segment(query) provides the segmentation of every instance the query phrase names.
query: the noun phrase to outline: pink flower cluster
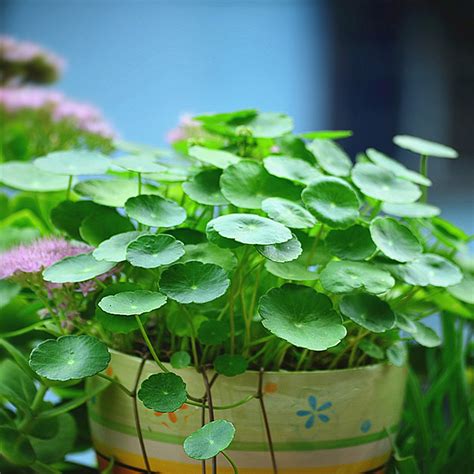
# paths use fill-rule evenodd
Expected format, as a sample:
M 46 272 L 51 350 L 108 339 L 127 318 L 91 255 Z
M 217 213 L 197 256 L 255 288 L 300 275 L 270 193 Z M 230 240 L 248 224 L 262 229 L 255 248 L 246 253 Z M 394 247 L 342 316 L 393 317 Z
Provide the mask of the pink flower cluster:
M 115 135 L 113 129 L 104 119 L 98 109 L 91 105 L 74 101 L 67 98 L 61 93 L 56 91 L 33 87 L 0 87 L 0 107 L 5 108 L 8 112 L 12 113 L 23 110 L 32 110 L 47 109 L 51 111 L 53 121 L 58 122 L 65 120 L 70 120 L 74 122 L 78 128 L 86 132 L 102 136 L 106 138 L 111 138 Z
M 86 253 L 90 251 L 91 247 L 84 245 L 73 245 L 64 239 L 60 238 L 43 238 L 29 244 L 21 245 L 6 251 L 0 255 L 0 280 L 25 273 L 37 273 L 49 266 L 65 257 Z
M 55 71 L 58 76 L 64 69 L 65 65 L 64 60 L 51 52 L 32 42 L 28 42 L 18 41 L 10 37 L 2 36 L 0 39 L 0 61 L 14 63 L 19 63 L 24 64 L 36 61 L 40 61 Z
M 168 132 L 166 137 L 168 142 L 172 144 L 173 143 L 191 138 L 198 138 L 203 136 L 204 132 L 200 122 L 194 120 L 190 114 L 183 114 L 180 118 L 178 126 Z

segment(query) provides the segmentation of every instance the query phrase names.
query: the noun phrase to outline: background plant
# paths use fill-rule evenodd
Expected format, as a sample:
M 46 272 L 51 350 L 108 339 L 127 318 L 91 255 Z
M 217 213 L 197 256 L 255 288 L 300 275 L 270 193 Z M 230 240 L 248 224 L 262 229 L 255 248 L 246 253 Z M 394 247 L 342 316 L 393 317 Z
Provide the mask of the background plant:
M 211 390 L 204 395 L 187 393 L 184 383 L 171 369 L 191 364 L 204 375 L 211 366 L 219 376 L 235 376 L 250 368 L 268 370 L 330 369 L 360 366 L 387 359 L 396 366 L 405 364 L 404 339 L 411 338 L 428 347 L 440 345 L 440 338 L 420 320 L 441 310 L 472 321 L 471 269 L 459 258 L 470 238 L 459 229 L 439 217 L 440 210 L 426 202 L 430 181 L 427 175 L 428 157 L 453 159 L 458 154 L 448 147 L 408 136 L 394 137 L 397 144 L 421 155 L 420 173 L 409 170 L 377 150 L 369 149 L 357 157 L 355 166 L 334 140 L 351 135 L 349 131 L 323 131 L 292 135 L 293 121 L 286 115 L 247 110 L 230 113 L 194 117 L 204 133 L 176 141 L 174 145 L 189 163 L 180 167 L 166 165 L 149 150 L 133 149 L 134 153 L 111 160 L 97 153 L 71 151 L 52 153 L 34 161 L 39 187 L 57 186 L 66 198 L 51 211 L 51 219 L 58 231 L 95 248 L 92 252 L 66 258 L 35 274 L 43 288 L 56 284 L 62 292 L 72 292 L 78 283 L 94 282 L 85 306 L 79 307 L 77 320 L 51 308 L 36 327 L 59 338 L 42 342 L 31 354 L 30 365 L 45 389 L 97 374 L 111 383 L 118 383 L 102 373 L 108 363 L 107 346 L 131 353 L 150 354 L 160 369 L 132 393 L 121 386 L 135 401 L 138 396 L 145 406 L 161 412 L 175 411 L 184 401 L 211 409 Z M 186 439 L 185 452 L 197 459 L 214 458 L 231 443 L 234 431 L 231 423 L 217 419 Z M 38 412 L 21 414 L 7 426 L 20 434 L 26 447 L 33 434 L 24 430 L 24 419 L 42 417 Z M 13 168 L 3 168 L 3 183 L 15 188 L 23 177 Z M 74 181 L 78 176 L 101 175 L 105 177 Z M 209 450 L 209 440 L 222 440 Z M 73 365 L 66 357 L 73 351 Z M 37 460 L 24 462 L 34 466 Z

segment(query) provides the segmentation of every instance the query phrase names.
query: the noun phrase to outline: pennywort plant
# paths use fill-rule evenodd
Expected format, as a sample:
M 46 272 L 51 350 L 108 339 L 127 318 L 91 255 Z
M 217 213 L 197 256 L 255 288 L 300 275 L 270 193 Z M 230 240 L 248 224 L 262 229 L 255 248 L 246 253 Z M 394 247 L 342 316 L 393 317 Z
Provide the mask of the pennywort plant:
M 185 402 L 209 410 L 210 422 L 186 439 L 183 450 L 193 459 L 207 460 L 221 453 L 233 464 L 225 451 L 233 439 L 235 428 L 224 419 L 214 419 L 214 412 L 228 408 L 212 406 L 212 385 L 217 377 L 232 377 L 249 370 L 303 370 L 351 368 L 386 361 L 399 366 L 405 364 L 405 340 L 412 339 L 430 348 L 440 343 L 437 334 L 421 320 L 442 310 L 467 318 L 473 318 L 472 275 L 460 258 L 470 237 L 440 216 L 440 209 L 428 203 L 429 179 L 427 171 L 429 160 L 458 158 L 454 149 L 410 136 L 395 136 L 394 143 L 420 157 L 420 173 L 407 168 L 373 147 L 358 155 L 355 166 L 337 141 L 350 136 L 350 131 L 320 131 L 294 135 L 292 119 L 287 115 L 244 110 L 235 112 L 194 117 L 192 138 L 183 133 L 174 142 L 175 159 L 166 159 L 152 149 L 123 144 L 128 154 L 110 160 L 99 153 L 72 151 L 51 153 L 34 161 L 37 189 L 63 188 L 65 200 L 51 211 L 51 220 L 60 235 L 85 251 L 64 257 L 26 279 L 21 267 L 11 275 L 30 289 L 32 277 L 37 290 L 72 296 L 74 317 L 61 310 L 58 301 L 45 295 L 44 318 L 37 327 L 55 336 L 35 347 L 27 364 L 21 359 L 18 366 L 40 383 L 33 410 L 19 406 L 16 415 L 6 413 L 6 425 L 33 454 L 24 461 L 34 462 L 34 420 L 68 412 L 68 404 L 46 409 L 41 401 L 47 389 L 95 375 L 104 378 L 104 384 L 119 383 L 104 372 L 109 362 L 108 347 L 155 360 L 157 371 L 132 390 L 120 386 L 135 402 L 160 412 L 174 412 Z M 191 366 L 203 374 L 205 394 L 189 393 L 183 380 L 173 370 Z M 11 186 L 33 178 L 9 169 L 4 183 Z M 264 408 L 262 391 L 256 387 L 256 394 L 237 403 L 243 404 L 257 397 Z

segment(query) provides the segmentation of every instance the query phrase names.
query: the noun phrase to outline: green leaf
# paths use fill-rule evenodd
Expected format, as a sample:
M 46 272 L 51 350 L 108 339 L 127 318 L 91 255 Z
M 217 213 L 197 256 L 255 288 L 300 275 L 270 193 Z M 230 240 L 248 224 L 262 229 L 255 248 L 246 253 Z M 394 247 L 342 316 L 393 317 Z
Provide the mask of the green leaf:
M 136 319 L 128 316 L 120 315 L 112 315 L 103 311 L 100 307 L 96 306 L 95 313 L 95 318 L 107 331 L 126 334 L 139 329 Z M 100 295 L 100 299 L 110 295 L 115 295 L 123 292 L 140 290 L 140 288 L 137 284 L 133 283 L 120 282 L 108 286 Z M 140 318 L 143 324 L 146 320 L 146 315 L 142 315 Z
M 248 365 L 248 361 L 241 355 L 237 355 L 223 354 L 216 357 L 214 361 L 214 367 L 217 373 L 229 377 L 233 377 L 242 374 L 246 372 Z
M 434 206 L 423 203 L 416 202 L 412 203 L 403 204 L 389 203 L 382 203 L 382 211 L 386 213 L 399 217 L 410 218 L 429 218 L 437 216 L 441 213 L 440 209 Z
M 55 437 L 59 431 L 59 425 L 57 417 L 46 418 L 46 419 L 38 417 L 32 421 L 30 430 L 29 431 L 29 435 L 32 437 L 44 440 L 48 440 Z
M 217 169 L 207 169 L 209 170 L 204 170 L 193 176 L 190 180 L 183 183 L 182 186 L 184 192 L 194 201 L 204 205 L 215 206 L 226 205 L 228 202 L 221 192 L 219 182 L 222 172 Z
M 323 170 L 332 175 L 346 177 L 344 176 L 349 176 L 352 165 L 352 163 L 349 157 L 342 148 L 330 140 L 324 139 L 315 139 L 307 146 L 314 155 L 318 163 Z
M 183 445 L 185 453 L 191 458 L 199 460 L 209 459 L 215 456 L 228 447 L 234 438 L 235 432 L 235 428 L 233 424 L 225 420 L 220 419 L 206 424 L 186 438 Z
M 266 258 L 271 261 L 281 263 L 294 261 L 301 255 L 303 250 L 301 244 L 297 238 L 294 234 L 291 240 L 281 243 L 262 246 L 256 246 L 257 251 L 263 255 Z
M 292 131 L 294 126 L 292 118 L 287 115 L 280 113 L 264 112 L 259 114 L 245 125 L 251 132 L 253 137 L 260 138 L 275 138 L 280 137 Z
M 307 139 L 340 139 L 349 137 L 353 135 L 353 132 L 350 130 L 322 130 L 318 131 L 312 131 L 303 133 L 298 136 Z
M 395 282 L 391 275 L 387 272 L 369 263 L 344 261 L 331 261 L 321 273 L 320 278 L 323 288 L 328 291 L 336 294 L 343 293 L 349 293 L 358 290 L 376 294 L 384 293 L 393 287 Z
M 375 149 L 370 148 L 366 150 L 366 154 L 373 163 L 378 166 L 392 172 L 396 176 L 420 185 L 429 186 L 433 183 L 428 178 L 407 168 L 400 163 Z
M 22 287 L 18 284 L 9 280 L 0 280 L 0 309 L 8 304 L 14 298 L 18 295 Z
M 156 195 L 141 195 L 128 199 L 125 205 L 125 210 L 128 215 L 142 224 L 155 227 L 173 227 L 178 225 L 185 221 L 186 217 L 186 211 L 175 202 Z
M 237 259 L 232 251 L 225 248 L 221 248 L 209 242 L 204 242 L 193 245 L 185 245 L 185 253 L 180 262 L 185 263 L 189 261 L 198 261 L 204 263 L 211 263 L 219 266 L 229 272 L 235 268 L 237 264 Z
M 416 331 L 411 333 L 412 337 L 422 346 L 431 348 L 441 345 L 441 340 L 437 333 L 431 328 L 418 321 L 414 321 L 414 325 L 416 326 Z
M 51 339 L 44 341 L 37 346 L 31 353 L 29 362 L 30 366 L 37 374 L 50 380 L 65 381 L 84 378 L 92 376 L 106 369 L 110 361 L 110 354 L 105 344 L 96 338 L 86 335 L 79 336 L 62 336 L 55 340 Z
M 242 245 L 241 243 L 231 239 L 223 237 L 214 229 L 213 221 L 209 221 L 206 227 L 206 235 L 209 242 L 214 245 L 224 249 L 233 249 L 238 247 Z
M 395 316 L 388 303 L 387 303 L 376 296 L 364 293 L 345 295 L 342 299 L 339 306 L 342 314 L 366 329 L 373 332 L 380 333 L 390 329 L 395 325 Z
M 188 352 L 184 351 L 180 351 L 173 353 L 170 359 L 171 366 L 176 369 L 181 369 L 185 368 L 189 366 L 191 362 L 191 357 Z
M 218 217 L 208 223 L 208 228 L 210 227 L 214 230 L 221 236 L 244 244 L 263 245 L 268 245 L 286 242 L 292 238 L 292 233 L 288 228 L 279 223 L 267 218 L 251 214 L 231 214 Z
M 238 163 L 240 161 L 240 157 L 232 153 L 222 150 L 211 149 L 199 146 L 193 146 L 188 150 L 188 154 L 193 157 L 206 164 L 211 165 L 217 168 L 224 169 L 230 165 Z
M 108 272 L 113 268 L 115 264 L 111 262 L 99 261 L 95 260 L 91 253 L 87 253 L 69 257 L 66 257 L 47 268 L 43 272 L 43 276 L 44 280 L 54 283 L 68 283 L 81 282 L 89 280 Z
M 396 342 L 386 349 L 386 353 L 388 360 L 394 365 L 398 367 L 402 367 L 406 365 L 408 356 L 407 350 L 405 345 L 401 342 Z
M 134 227 L 129 219 L 119 214 L 116 210 L 109 208 L 105 208 L 99 210 L 88 216 L 81 223 L 79 230 L 80 235 L 84 241 L 93 246 L 96 246 L 118 233 L 133 231 Z
M 198 330 L 198 338 L 200 343 L 208 345 L 214 345 L 221 344 L 229 338 L 229 325 L 223 321 L 215 320 L 208 320 L 201 323 Z
M 170 235 L 162 234 L 156 235 L 142 235 L 128 245 L 126 252 L 126 260 L 136 267 L 149 268 L 154 268 L 165 265 L 168 265 L 178 260 L 183 256 L 185 252 L 183 243 L 177 240 Z
M 417 185 L 406 180 L 395 176 L 392 172 L 370 163 L 357 163 L 352 170 L 352 178 L 354 183 L 365 195 L 381 201 L 393 203 L 411 203 L 417 200 L 421 196 L 421 192 Z
M 461 282 L 463 275 L 457 266 L 445 258 L 435 254 L 424 254 L 412 261 L 404 264 L 392 265 L 386 265 L 387 269 L 399 279 L 413 286 L 426 286 L 430 285 L 438 287 L 446 287 L 455 285 Z
M 74 187 L 74 191 L 81 196 L 89 198 L 95 203 L 111 207 L 123 207 L 128 199 L 138 194 L 138 187 L 137 180 L 117 179 L 112 179 L 104 180 L 95 179 L 80 182 Z M 160 194 L 157 188 L 148 184 L 142 184 L 142 192 L 146 194 Z
M 36 459 L 36 455 L 30 442 L 26 436 L 14 428 L 5 426 L 0 426 L 0 454 L 9 462 L 16 466 L 28 466 L 34 463 Z
M 275 335 L 298 347 L 303 347 L 311 350 L 320 351 L 325 350 L 338 344 L 346 336 L 346 330 L 342 323 L 340 315 L 334 311 L 331 300 L 325 295 L 305 286 L 290 284 L 286 284 L 280 288 L 273 288 L 260 298 L 258 311 L 262 318 L 262 325 Z
M 416 332 L 416 326 L 414 322 L 408 317 L 407 316 L 400 313 L 395 313 L 396 319 L 396 326 L 400 329 L 406 332 L 411 334 L 415 332 Z
M 107 313 L 111 314 L 131 316 L 144 314 L 160 308 L 167 302 L 166 296 L 161 293 L 147 290 L 135 290 L 122 292 L 102 298 L 98 304 L 101 309 Z
M 470 304 L 474 304 L 474 275 L 464 274 L 463 278 L 461 282 L 453 286 L 448 287 L 447 290 L 449 293 L 461 301 Z
M 206 234 L 200 231 L 193 229 L 185 227 L 181 227 L 173 229 L 169 229 L 165 232 L 169 235 L 171 235 L 178 240 L 183 242 L 185 244 L 193 244 L 191 245 L 207 242 Z
M 197 303 L 205 303 L 213 300 L 225 294 L 229 286 L 230 282 L 225 271 L 219 266 L 212 264 L 206 264 L 196 261 L 193 261 L 182 264 L 177 264 L 167 269 L 162 273 L 160 281 L 160 290 L 172 299 L 182 304 Z
M 24 191 L 43 192 L 54 191 L 58 191 L 67 189 L 69 180 L 67 176 L 59 176 L 45 172 L 39 169 L 31 163 L 18 162 L 14 161 L 0 164 L 0 182 L 9 187 Z
M 315 181 L 302 191 L 302 199 L 305 205 L 309 210 L 317 219 L 333 228 L 345 228 L 349 227 L 355 223 L 359 216 L 359 208 L 360 204 L 357 195 L 348 183 L 339 178 L 327 177 Z
M 129 171 L 140 173 L 159 173 L 168 169 L 166 167 L 158 163 L 153 155 L 147 154 L 140 154 L 138 155 L 129 155 L 120 157 L 115 159 L 111 161 L 111 163 Z
M 161 373 L 152 375 L 142 382 L 141 387 L 138 392 L 138 398 L 143 402 L 144 406 L 157 412 L 165 413 L 174 412 L 184 404 L 187 398 L 186 385 L 181 377 L 173 373 Z
M 428 156 L 453 159 L 458 157 L 457 151 L 450 147 L 434 142 L 429 141 L 424 139 L 408 135 L 398 135 L 393 138 L 393 142 L 398 146 L 417 154 Z
M 116 263 L 126 260 L 126 253 L 128 244 L 144 233 L 137 231 L 132 231 L 117 234 L 106 240 L 102 241 L 92 254 L 95 259 L 99 261 L 115 262 Z
M 10 359 L 4 359 L 0 364 L 0 380 L 2 381 L 0 385 L 0 397 L 9 401 L 22 410 L 28 412 L 35 396 L 36 390 L 33 380 L 25 374 L 21 368 Z
M 360 225 L 355 225 L 344 230 L 332 230 L 327 236 L 325 241 L 330 252 L 338 258 L 352 260 L 363 260 L 373 255 L 376 250 L 376 246 L 372 240 L 369 229 Z
M 268 260 L 265 263 L 265 267 L 268 272 L 280 278 L 297 281 L 317 280 L 319 278 L 319 274 L 312 265 L 307 265 L 305 261 L 305 255 L 302 255 L 302 257 L 294 261 L 282 263 L 273 262 Z
M 251 109 L 238 110 L 238 111 L 222 113 L 212 114 L 205 114 L 193 117 L 193 119 L 204 123 L 244 123 L 249 120 L 253 118 L 258 114 L 257 110 Z
M 418 240 L 407 227 L 401 224 L 393 218 L 385 217 L 378 217 L 371 222 L 370 227 L 370 233 L 373 241 L 382 253 L 391 259 L 400 262 L 408 262 L 413 260 L 421 254 L 422 250 L 422 246 Z
M 69 151 L 59 151 L 50 153 L 43 157 L 38 158 L 34 160 L 34 165 L 42 171 L 55 174 L 71 176 L 86 175 L 98 175 L 105 174 L 109 168 L 110 162 L 106 156 L 96 151 L 71 150 Z
M 301 184 L 307 184 L 316 179 L 320 178 L 324 175 L 313 166 L 307 162 L 301 159 L 284 156 L 269 156 L 262 161 L 267 172 L 276 177 L 289 180 Z
M 301 229 L 311 228 L 315 225 L 316 221 L 312 214 L 299 204 L 282 198 L 267 198 L 262 203 L 262 210 L 272 219 L 290 228 Z
M 359 349 L 369 356 L 375 359 L 381 360 L 385 358 L 385 355 L 383 349 L 379 346 L 370 340 L 368 339 L 363 339 L 359 342 L 358 347 Z
M 223 173 L 220 179 L 220 184 L 222 193 L 227 200 L 238 207 L 249 209 L 260 209 L 263 200 L 272 197 L 279 197 L 295 201 L 299 199 L 300 190 L 298 187 L 284 179 L 277 178 L 268 173 L 261 164 L 253 160 L 246 159 L 228 167 Z

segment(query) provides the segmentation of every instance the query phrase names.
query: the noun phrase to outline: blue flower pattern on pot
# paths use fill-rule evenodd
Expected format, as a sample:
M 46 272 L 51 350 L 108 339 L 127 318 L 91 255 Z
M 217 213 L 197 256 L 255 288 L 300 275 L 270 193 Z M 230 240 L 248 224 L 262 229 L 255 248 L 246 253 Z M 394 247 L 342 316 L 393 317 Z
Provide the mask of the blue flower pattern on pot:
M 332 407 L 332 402 L 326 402 L 318 407 L 317 400 L 316 396 L 310 395 L 308 398 L 308 403 L 311 410 L 300 410 L 296 412 L 297 416 L 302 417 L 308 417 L 304 425 L 306 429 L 312 428 L 317 418 L 322 422 L 327 423 L 330 419 L 328 415 L 321 413 L 323 411 L 327 410 Z

